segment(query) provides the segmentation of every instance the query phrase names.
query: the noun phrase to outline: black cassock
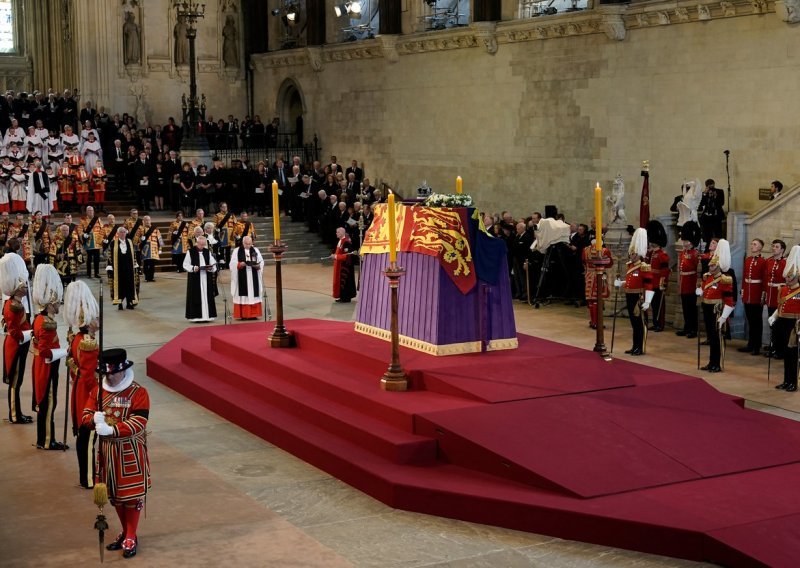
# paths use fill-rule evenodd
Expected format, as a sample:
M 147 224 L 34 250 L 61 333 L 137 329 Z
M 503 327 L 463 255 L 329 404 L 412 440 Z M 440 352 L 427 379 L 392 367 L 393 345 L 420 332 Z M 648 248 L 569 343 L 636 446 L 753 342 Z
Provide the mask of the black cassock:
M 126 249 L 124 253 L 121 249 L 119 240 L 115 238 L 112 242 L 111 256 L 109 262 L 109 267 L 113 268 L 109 273 L 112 302 L 115 306 L 121 304 L 124 299 L 130 305 L 134 305 L 138 304 L 138 296 L 136 288 L 136 274 L 133 245 L 131 239 L 126 239 Z
M 207 248 L 200 251 L 193 246 L 187 253 L 184 262 L 184 268 L 187 272 L 187 291 L 185 317 L 190 320 L 208 320 L 217 317 L 214 297 L 214 290 L 213 275 L 210 267 L 216 268 L 216 261 Z M 194 271 L 195 266 L 209 266 L 207 270 Z

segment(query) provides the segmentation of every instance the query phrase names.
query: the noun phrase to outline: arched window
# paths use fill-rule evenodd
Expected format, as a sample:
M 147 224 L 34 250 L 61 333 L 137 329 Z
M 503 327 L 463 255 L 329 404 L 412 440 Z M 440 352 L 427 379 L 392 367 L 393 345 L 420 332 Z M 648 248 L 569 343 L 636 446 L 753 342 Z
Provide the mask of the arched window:
M 15 53 L 18 51 L 16 43 L 16 36 L 15 32 L 16 26 L 14 4 L 13 0 L 0 0 L 0 53 Z

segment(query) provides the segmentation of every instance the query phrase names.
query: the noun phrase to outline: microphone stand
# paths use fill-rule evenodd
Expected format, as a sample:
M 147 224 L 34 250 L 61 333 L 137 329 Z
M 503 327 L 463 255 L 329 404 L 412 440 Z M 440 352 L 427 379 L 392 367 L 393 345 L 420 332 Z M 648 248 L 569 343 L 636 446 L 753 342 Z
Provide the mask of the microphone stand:
M 729 162 L 730 150 L 724 150 L 726 166 L 727 182 L 727 209 L 726 213 L 729 214 L 730 212 L 731 194 L 732 196 L 731 183 L 730 173 L 729 166 Z

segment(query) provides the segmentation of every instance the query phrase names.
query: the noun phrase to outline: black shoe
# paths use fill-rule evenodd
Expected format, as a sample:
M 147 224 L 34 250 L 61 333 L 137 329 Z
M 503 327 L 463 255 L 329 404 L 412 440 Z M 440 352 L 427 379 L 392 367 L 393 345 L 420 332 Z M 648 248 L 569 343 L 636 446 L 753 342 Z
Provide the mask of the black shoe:
M 759 349 L 756 349 L 751 352 L 751 356 L 757 356 L 761 354 Z
M 798 389 L 797 385 L 795 384 L 789 384 L 784 390 L 787 392 L 796 392 Z
M 685 336 L 687 338 L 692 339 L 697 337 L 697 333 L 695 332 L 687 332 Z
M 651 332 L 652 331 L 656 333 L 664 331 L 663 330 L 663 328 L 659 326 L 660 327 L 655 327 L 651 328 Z
M 118 306 L 118 310 L 122 310 L 124 309 L 122 304 L 119 304 Z
M 776 360 L 783 360 L 784 358 L 783 354 L 775 353 L 771 356 Z
M 69 446 L 61 443 L 62 442 L 54 442 L 56 441 L 50 443 L 48 447 L 45 447 L 42 445 L 37 444 L 37 449 L 48 450 L 55 450 L 64 451 L 70 448 Z
M 348 299 L 338 298 L 340 299 L 336 299 L 335 302 L 340 303 L 350 303 L 351 301 L 352 300 Z
M 135 306 L 131 304 L 128 304 L 126 307 L 126 309 L 132 310 L 135 309 Z
M 134 539 L 126 539 L 122 542 L 123 556 L 125 558 L 130 558 L 136 555 L 137 551 L 138 541 L 138 537 Z
M 9 417 L 9 422 L 13 424 L 29 424 L 33 422 L 33 420 L 31 416 L 21 415 L 16 419 L 18 420 L 11 420 Z
M 643 352 L 641 348 L 637 347 L 633 347 L 632 349 L 625 351 L 625 353 L 634 356 L 639 356 L 643 354 Z
M 124 532 L 121 532 L 114 541 L 110 542 L 106 547 L 106 550 L 112 551 L 121 550 L 122 548 L 122 543 L 125 538 Z
M 785 390 L 789 385 L 789 384 L 785 382 L 780 384 L 779 384 L 774 387 L 777 390 Z
M 707 339 L 702 342 L 701 341 L 701 345 L 707 346 L 710 345 L 710 341 Z
M 744 346 L 746 347 L 741 347 L 736 350 L 739 352 L 744 353 L 748 353 L 753 351 L 751 347 L 749 346 Z
M 717 365 L 713 365 L 709 363 L 708 365 L 701 367 L 700 371 L 701 370 L 702 370 L 714 373 L 716 372 L 720 372 L 721 368 Z
M 686 336 L 687 334 L 687 332 L 683 330 L 679 330 L 675 332 L 675 335 L 680 336 Z

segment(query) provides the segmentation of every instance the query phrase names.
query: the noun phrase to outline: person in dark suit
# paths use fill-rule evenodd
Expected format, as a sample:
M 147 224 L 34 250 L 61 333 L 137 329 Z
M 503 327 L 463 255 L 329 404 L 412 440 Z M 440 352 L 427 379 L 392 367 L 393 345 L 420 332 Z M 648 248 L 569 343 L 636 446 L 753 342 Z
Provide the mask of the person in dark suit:
M 705 181 L 705 187 L 699 208 L 700 214 L 699 219 L 703 234 L 703 239 L 706 244 L 706 250 L 712 238 L 720 238 L 724 236 L 722 233 L 722 224 L 725 218 L 725 213 L 724 209 L 725 197 L 723 190 L 715 187 L 715 182 L 712 178 Z
M 358 167 L 358 163 L 357 160 L 352 160 L 351 166 L 346 169 L 345 174 L 348 179 L 351 172 L 355 175 L 355 181 L 361 182 L 363 178 L 364 174 L 362 168 Z
M 95 123 L 97 113 L 96 109 L 92 108 L 92 104 L 91 101 L 86 101 L 84 108 L 81 109 L 79 117 L 81 124 L 85 124 L 87 120 L 90 121 L 92 126 L 96 128 L 96 121 Z
M 148 205 L 149 187 L 154 167 L 148 159 L 146 153 L 142 150 L 137 161 L 133 163 L 133 174 L 136 196 L 139 208 L 144 211 L 148 209 Z

